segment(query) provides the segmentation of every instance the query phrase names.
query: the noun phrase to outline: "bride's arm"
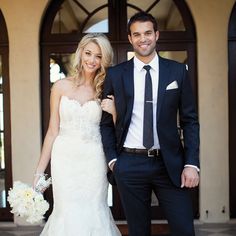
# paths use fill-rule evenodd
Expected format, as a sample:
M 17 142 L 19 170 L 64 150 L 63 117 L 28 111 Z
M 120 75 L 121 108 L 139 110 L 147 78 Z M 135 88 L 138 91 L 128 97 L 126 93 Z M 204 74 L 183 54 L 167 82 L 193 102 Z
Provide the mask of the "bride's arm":
M 102 110 L 107 112 L 111 114 L 113 118 L 113 122 L 115 125 L 117 116 L 115 104 L 115 99 L 113 95 L 109 95 L 106 97 L 108 97 L 107 99 L 103 99 L 101 103 Z
M 33 186 L 34 188 L 36 184 L 41 175 L 42 175 L 47 167 L 51 157 L 51 154 L 52 146 L 58 134 L 59 130 L 59 109 L 60 97 L 61 97 L 60 93 L 60 89 L 61 83 L 55 83 L 52 88 L 51 90 L 50 101 L 50 117 L 48 129 L 45 137 L 44 140 L 40 157 L 35 173 L 34 182 L 33 181 Z

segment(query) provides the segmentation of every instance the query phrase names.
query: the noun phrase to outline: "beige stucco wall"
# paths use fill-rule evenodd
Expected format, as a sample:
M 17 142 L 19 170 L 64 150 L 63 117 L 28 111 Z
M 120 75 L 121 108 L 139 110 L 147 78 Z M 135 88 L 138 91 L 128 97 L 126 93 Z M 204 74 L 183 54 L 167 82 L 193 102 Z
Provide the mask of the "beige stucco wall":
M 201 147 L 200 151 L 201 165 L 200 205 L 200 219 L 205 222 L 223 222 L 229 220 L 229 206 L 228 153 L 228 71 L 227 42 L 228 24 L 233 5 L 235 0 L 206 0 L 187 0 L 192 13 L 196 26 L 197 35 L 198 69 L 199 99 L 199 114 L 201 130 Z M 225 207 L 225 214 L 221 211 Z M 208 216 L 205 212 L 208 211 Z
M 41 147 L 40 104 L 40 90 L 39 85 L 40 81 L 39 74 L 40 76 L 39 66 L 40 62 L 39 53 L 39 37 L 41 21 L 47 2 L 47 0 L 39 0 L 35 1 L 29 0 L 0 0 L 0 6 L 7 25 L 9 40 L 9 57 L 11 105 L 11 120 L 12 142 L 12 162 L 13 180 L 20 180 L 28 183 L 32 183 L 33 175 L 39 156 Z M 20 224 L 24 224 L 25 222 L 18 218 L 14 221 Z
M 229 199 L 228 162 L 228 105 L 227 72 L 228 68 L 227 53 L 227 39 L 228 21 L 235 0 L 186 0 L 192 13 L 196 25 L 197 35 L 197 47 L 199 90 L 199 114 L 201 129 L 201 147 L 200 151 L 201 157 L 200 213 L 200 220 L 204 222 L 224 222 L 229 220 Z M 26 182 L 31 183 L 33 174 L 39 155 L 41 146 L 40 107 L 40 92 L 39 83 L 40 79 L 39 62 L 39 39 L 40 25 L 48 0 L 39 0 L 35 1 L 29 0 L 0 0 L 0 7 L 5 18 L 8 30 L 10 54 L 9 60 L 10 66 L 11 112 L 12 142 L 12 156 L 13 180 L 20 180 Z M 23 222 L 16 218 L 15 222 L 22 224 Z M 222 213 L 223 206 L 227 212 Z M 206 211 L 209 212 L 207 218 Z

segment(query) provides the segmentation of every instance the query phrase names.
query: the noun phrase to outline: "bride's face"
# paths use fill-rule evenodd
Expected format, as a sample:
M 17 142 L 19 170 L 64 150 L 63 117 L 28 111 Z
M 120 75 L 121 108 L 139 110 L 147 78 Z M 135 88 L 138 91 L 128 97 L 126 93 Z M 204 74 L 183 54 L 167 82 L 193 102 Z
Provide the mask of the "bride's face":
M 96 72 L 101 66 L 101 62 L 102 56 L 100 48 L 98 45 L 92 42 L 89 42 L 84 48 L 82 52 L 82 56 L 81 58 L 82 62 L 82 66 L 84 70 L 84 72 L 91 74 L 96 73 Z

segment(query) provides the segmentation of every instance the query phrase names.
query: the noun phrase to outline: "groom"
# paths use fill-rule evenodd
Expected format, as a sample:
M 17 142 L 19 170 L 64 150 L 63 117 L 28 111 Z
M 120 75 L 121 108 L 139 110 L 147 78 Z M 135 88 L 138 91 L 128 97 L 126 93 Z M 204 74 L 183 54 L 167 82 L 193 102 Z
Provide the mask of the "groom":
M 198 186 L 199 180 L 199 126 L 191 87 L 185 65 L 180 63 L 162 58 L 156 52 L 156 43 L 159 37 L 156 20 L 151 14 L 140 12 L 132 16 L 128 24 L 128 38 L 133 47 L 135 54 L 134 58 L 126 62 L 117 65 L 109 69 L 105 80 L 103 96 L 114 95 L 117 114 L 115 127 L 110 113 L 103 112 L 101 127 L 102 141 L 109 168 L 113 171 L 129 227 L 129 236 L 150 236 L 151 212 L 151 195 L 152 189 L 156 195 L 168 221 L 172 236 L 194 236 L 193 215 L 188 189 Z M 184 145 L 181 141 L 177 125 L 178 114 L 181 128 L 183 131 Z

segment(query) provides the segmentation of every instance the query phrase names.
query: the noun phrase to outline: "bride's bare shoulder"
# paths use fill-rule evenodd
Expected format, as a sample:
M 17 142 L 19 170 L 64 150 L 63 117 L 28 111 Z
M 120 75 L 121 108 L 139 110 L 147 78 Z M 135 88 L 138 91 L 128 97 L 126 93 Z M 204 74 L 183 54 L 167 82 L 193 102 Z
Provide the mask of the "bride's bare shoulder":
M 61 91 L 61 92 L 69 89 L 73 86 L 74 80 L 74 78 L 72 77 L 67 77 L 62 79 L 61 79 L 55 82 L 52 87 L 52 90 L 57 90 Z

